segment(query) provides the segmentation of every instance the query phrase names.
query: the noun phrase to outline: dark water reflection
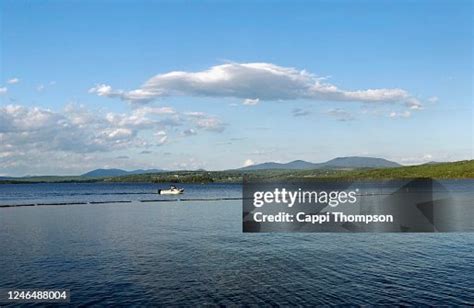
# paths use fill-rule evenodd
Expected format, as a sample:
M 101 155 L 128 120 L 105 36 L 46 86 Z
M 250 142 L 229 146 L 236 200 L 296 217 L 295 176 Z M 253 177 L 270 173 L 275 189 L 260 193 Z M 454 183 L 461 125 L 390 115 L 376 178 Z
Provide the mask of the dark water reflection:
M 447 304 L 474 305 L 474 256 L 473 252 L 474 234 L 465 233 L 431 234 L 241 234 L 241 204 L 238 200 L 225 202 L 147 203 L 66 206 L 2 209 L 0 215 L 1 268 L 0 283 L 1 287 L 14 287 L 71 288 L 73 303 L 100 304 L 271 304 L 289 305 L 296 304 L 416 304 L 439 305 Z
M 72 303 L 141 305 L 162 304 L 174 305 L 229 304 L 306 305 L 325 304 L 381 304 L 474 305 L 474 233 L 394 234 L 320 234 L 316 233 L 294 234 L 242 234 L 241 229 L 241 201 L 207 201 L 196 202 L 141 203 L 9 208 L 0 209 L 0 287 L 33 288 L 71 288 Z

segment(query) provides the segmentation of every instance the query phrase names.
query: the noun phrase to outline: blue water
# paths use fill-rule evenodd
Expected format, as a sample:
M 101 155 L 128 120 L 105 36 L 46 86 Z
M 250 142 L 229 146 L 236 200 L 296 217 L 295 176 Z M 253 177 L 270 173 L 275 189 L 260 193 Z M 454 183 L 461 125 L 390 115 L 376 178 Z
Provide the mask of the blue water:
M 242 189 L 240 184 L 215 184 L 211 185 L 193 184 L 179 184 L 179 187 L 185 189 L 186 194 L 178 196 L 174 195 L 157 195 L 157 189 L 168 189 L 170 185 L 166 184 L 134 183 L 62 183 L 53 184 L 41 183 L 39 184 L 8 184 L 0 185 L 0 205 L 10 205 L 54 203 L 83 202 L 100 202 L 123 201 L 158 200 L 173 200 L 179 198 L 191 199 L 222 198 L 238 198 L 242 196 Z
M 158 202 L 143 202 L 0 208 L 0 288 L 71 288 L 72 304 L 121 305 L 171 305 L 234 304 L 297 305 L 351 304 L 459 305 L 474 306 L 474 233 L 394 234 L 321 234 L 242 233 L 241 201 L 217 201 Z M 107 184 L 103 186 L 92 184 L 43 184 L 39 185 L 0 185 L 1 202 L 56 201 L 111 197 L 104 193 L 117 192 L 150 193 L 156 185 Z M 186 185 L 188 195 L 205 197 L 240 196 L 242 188 L 238 185 Z M 138 200 L 137 195 L 130 193 L 120 197 Z

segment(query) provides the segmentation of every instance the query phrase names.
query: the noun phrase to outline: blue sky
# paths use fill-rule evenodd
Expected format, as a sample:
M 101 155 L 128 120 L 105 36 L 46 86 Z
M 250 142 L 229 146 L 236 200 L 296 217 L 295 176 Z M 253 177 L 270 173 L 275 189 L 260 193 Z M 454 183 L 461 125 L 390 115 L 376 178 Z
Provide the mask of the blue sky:
M 99 167 L 189 169 L 203 168 L 213 170 L 241 167 L 245 164 L 302 159 L 317 163 L 339 156 L 359 155 L 383 157 L 405 164 L 473 159 L 472 70 L 472 1 L 464 1 L 100 1 L 20 1 L 1 1 L 0 124 L 0 175 L 51 174 L 75 174 Z

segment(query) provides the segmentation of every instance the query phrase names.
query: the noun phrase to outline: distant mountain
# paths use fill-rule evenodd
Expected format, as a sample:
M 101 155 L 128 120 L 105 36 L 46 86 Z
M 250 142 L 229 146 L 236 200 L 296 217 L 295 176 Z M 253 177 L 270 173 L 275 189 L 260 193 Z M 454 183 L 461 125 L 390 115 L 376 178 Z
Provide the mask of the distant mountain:
M 163 172 L 163 170 L 159 169 L 151 169 L 145 170 L 141 169 L 130 171 L 128 171 L 120 169 L 96 169 L 91 171 L 81 175 L 81 176 L 86 177 L 108 177 L 117 176 L 128 175 L 139 174 L 154 173 Z
M 249 166 L 238 169 L 241 170 L 255 170 L 276 169 L 285 169 L 300 170 L 311 169 L 315 169 L 321 164 L 317 164 L 308 162 L 301 160 L 297 160 L 287 163 L 280 163 L 270 162 L 259 164 Z
M 395 162 L 380 158 L 366 157 L 359 157 L 353 156 L 355 157 L 339 157 L 323 163 L 324 167 L 349 168 L 381 168 L 400 167 L 401 165 Z
M 81 175 L 81 176 L 88 177 L 98 177 L 111 176 L 115 176 L 126 175 L 127 173 L 127 171 L 120 169 L 96 169 L 91 171 Z
M 297 160 L 287 163 L 282 163 L 268 162 L 240 168 L 239 170 L 253 170 L 276 169 L 299 170 L 322 169 L 326 168 L 329 169 L 344 169 L 367 168 L 389 168 L 402 166 L 399 164 L 382 158 L 364 157 L 339 157 L 323 163 L 313 163 L 301 160 Z

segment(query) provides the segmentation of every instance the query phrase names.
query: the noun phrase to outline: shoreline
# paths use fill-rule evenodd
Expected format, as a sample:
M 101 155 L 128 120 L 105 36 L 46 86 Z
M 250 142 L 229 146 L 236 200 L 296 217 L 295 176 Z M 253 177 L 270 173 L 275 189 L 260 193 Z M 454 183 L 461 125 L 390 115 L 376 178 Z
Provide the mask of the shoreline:
M 437 180 L 454 179 L 460 180 L 467 179 L 474 179 L 474 159 L 456 162 L 387 168 L 371 169 L 367 168 L 357 169 L 301 169 L 297 170 L 285 169 L 270 169 L 246 171 L 238 170 L 214 171 L 181 171 L 139 174 L 109 177 L 99 177 L 95 178 L 76 176 L 40 176 L 17 178 L 6 178 L 0 179 L 0 184 L 25 184 L 48 183 L 146 183 L 163 184 L 167 183 L 178 184 L 238 184 L 243 182 L 244 177 L 250 180 L 271 181 L 284 181 L 297 179 L 314 180 L 398 180 L 420 178 L 428 178 Z

